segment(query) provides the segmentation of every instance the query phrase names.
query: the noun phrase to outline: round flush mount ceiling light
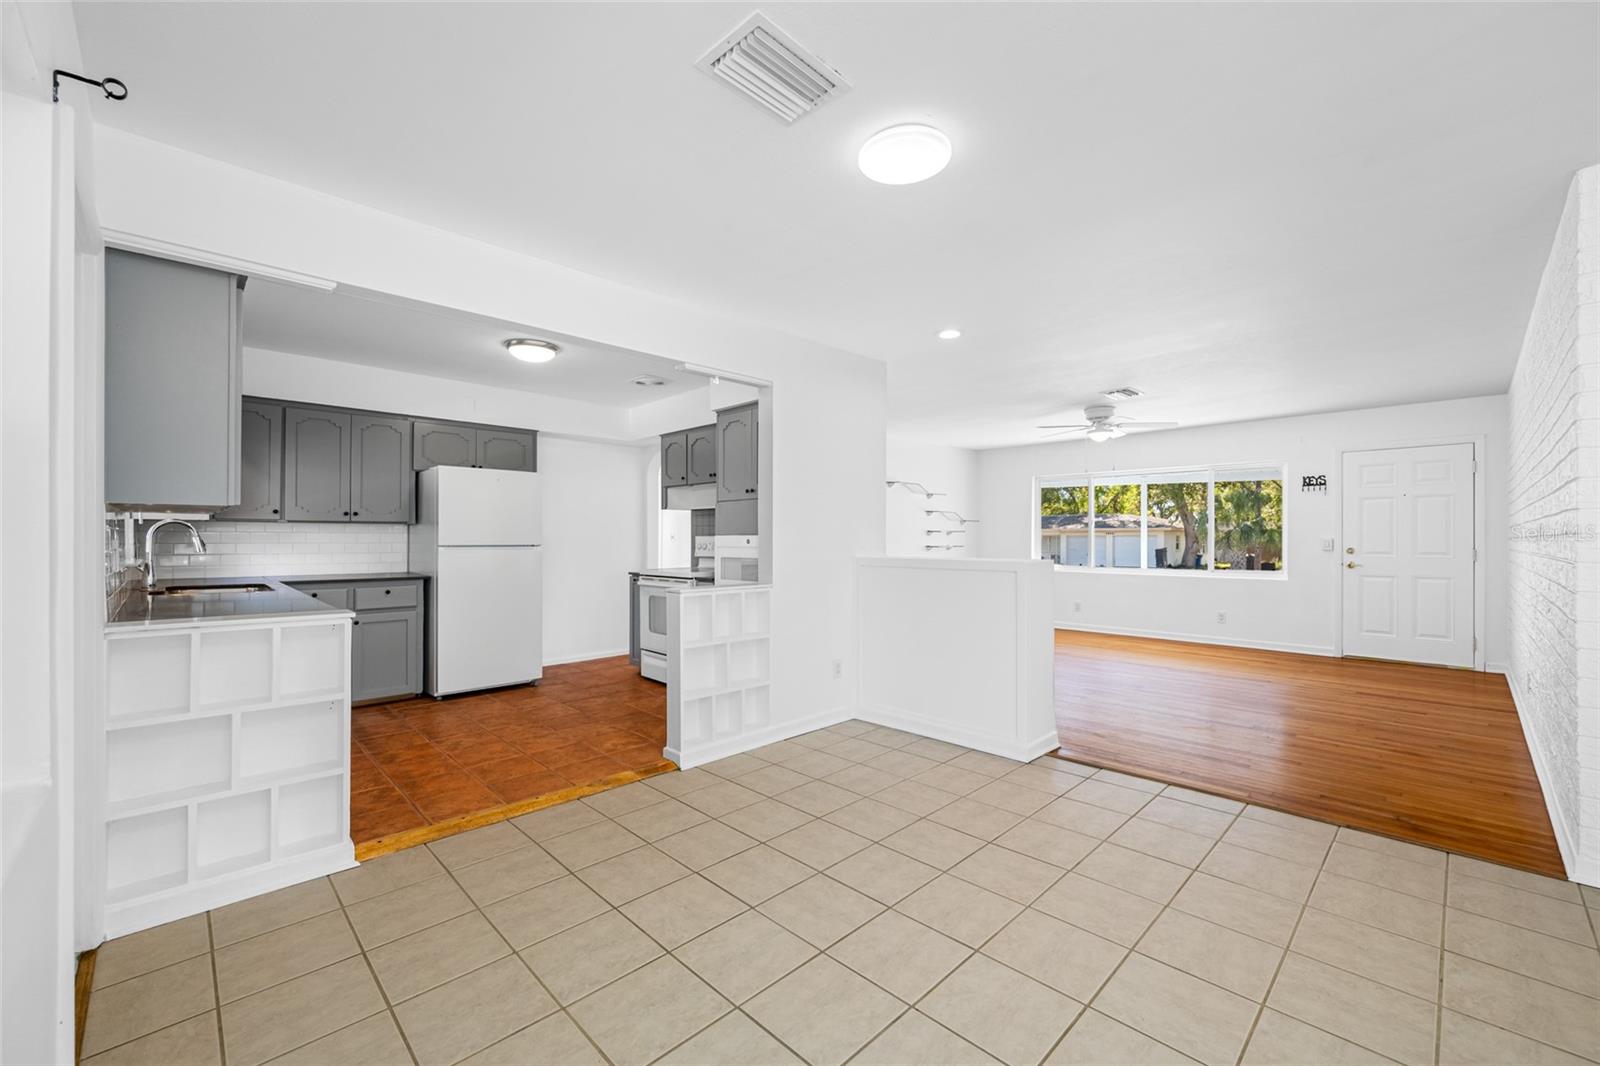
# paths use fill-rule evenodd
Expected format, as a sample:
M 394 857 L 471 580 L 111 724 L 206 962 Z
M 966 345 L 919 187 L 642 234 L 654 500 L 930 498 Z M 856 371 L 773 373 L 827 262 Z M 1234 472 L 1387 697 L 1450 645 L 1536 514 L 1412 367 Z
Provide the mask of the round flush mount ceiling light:
M 651 375 L 644 375 L 630 380 L 635 386 L 649 387 L 658 387 L 666 385 L 666 379 Z
M 559 345 L 546 340 L 530 338 L 514 338 L 503 341 L 503 347 L 515 358 L 526 363 L 547 363 L 561 350 Z
M 943 132 L 931 126 L 919 124 L 904 124 L 887 128 L 875 134 L 864 143 L 858 155 L 858 167 L 866 177 L 878 183 L 890 185 L 906 185 L 923 181 L 936 175 L 946 167 L 952 156 L 951 142 Z
M 937 334 L 938 339 L 945 340 L 953 340 L 962 337 L 962 330 L 955 328 L 945 328 L 940 330 Z

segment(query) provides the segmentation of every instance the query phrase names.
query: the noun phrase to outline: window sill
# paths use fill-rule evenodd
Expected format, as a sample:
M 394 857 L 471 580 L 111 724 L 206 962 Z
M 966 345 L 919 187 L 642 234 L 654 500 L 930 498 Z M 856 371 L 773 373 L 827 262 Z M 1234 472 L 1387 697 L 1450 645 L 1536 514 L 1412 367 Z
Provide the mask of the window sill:
M 1128 576 L 1175 577 L 1194 579 L 1264 581 L 1286 581 L 1288 577 L 1287 571 L 1209 571 L 1173 569 L 1153 569 L 1126 567 L 1102 567 L 1070 566 L 1054 564 L 1055 573 L 1099 574 Z

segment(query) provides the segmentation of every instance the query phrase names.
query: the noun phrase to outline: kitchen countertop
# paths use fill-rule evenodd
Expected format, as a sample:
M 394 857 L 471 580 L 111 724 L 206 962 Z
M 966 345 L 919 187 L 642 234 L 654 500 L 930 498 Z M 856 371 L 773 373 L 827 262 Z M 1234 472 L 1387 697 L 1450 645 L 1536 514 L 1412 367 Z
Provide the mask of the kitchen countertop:
M 252 583 L 268 585 L 268 590 L 252 592 L 219 588 L 213 592 L 149 596 L 141 586 L 131 591 L 107 620 L 106 629 L 232 621 L 252 621 L 324 613 L 332 617 L 350 617 L 351 612 L 327 604 L 288 587 L 281 578 L 219 577 L 162 582 L 161 585 L 218 586 Z
M 269 579 L 287 584 L 334 583 L 374 582 L 426 579 L 429 575 L 412 572 L 386 572 L 380 573 L 330 574 L 277 576 Z
M 692 578 L 708 583 L 712 581 L 715 572 L 709 568 L 657 568 L 629 572 L 630 576 L 647 577 Z

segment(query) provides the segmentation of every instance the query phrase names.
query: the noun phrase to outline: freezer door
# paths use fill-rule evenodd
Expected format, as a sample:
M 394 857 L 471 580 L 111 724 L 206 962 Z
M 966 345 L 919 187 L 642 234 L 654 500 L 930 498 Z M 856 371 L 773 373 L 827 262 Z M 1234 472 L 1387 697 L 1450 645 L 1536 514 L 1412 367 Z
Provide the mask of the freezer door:
M 430 693 L 437 695 L 529 682 L 542 676 L 542 549 L 529 547 L 454 547 L 440 547 L 432 595 L 433 606 Z
M 539 473 L 461 467 L 436 467 L 423 473 L 436 478 L 438 535 L 438 545 L 534 545 L 542 543 L 542 509 Z

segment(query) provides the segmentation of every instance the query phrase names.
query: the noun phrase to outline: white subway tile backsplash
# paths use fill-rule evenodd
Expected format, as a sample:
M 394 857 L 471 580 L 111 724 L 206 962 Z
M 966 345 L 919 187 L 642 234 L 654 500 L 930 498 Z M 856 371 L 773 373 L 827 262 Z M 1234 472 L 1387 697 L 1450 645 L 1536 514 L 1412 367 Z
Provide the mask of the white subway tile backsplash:
M 407 526 L 403 524 L 347 525 L 332 523 L 240 523 L 215 521 L 196 524 L 208 546 L 204 554 L 194 553 L 183 530 L 170 526 L 159 535 L 156 554 L 157 577 L 186 577 L 282 576 L 293 574 L 353 574 L 392 572 L 406 569 L 408 562 Z

